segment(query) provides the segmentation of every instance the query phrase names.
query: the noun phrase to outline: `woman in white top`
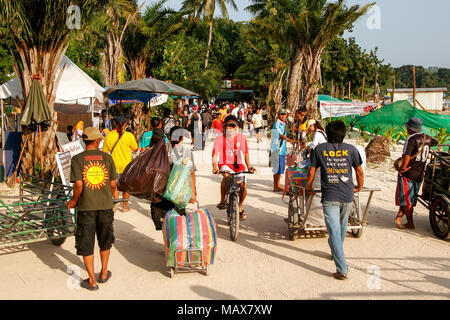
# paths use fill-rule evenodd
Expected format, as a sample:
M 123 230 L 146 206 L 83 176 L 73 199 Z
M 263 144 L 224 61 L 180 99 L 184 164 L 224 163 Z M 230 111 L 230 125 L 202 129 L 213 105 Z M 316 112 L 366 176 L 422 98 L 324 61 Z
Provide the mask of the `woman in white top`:
M 314 133 L 313 141 L 306 147 L 308 153 L 312 150 L 318 145 L 327 142 L 327 136 L 319 121 L 313 120 L 309 120 L 307 123 L 306 127 L 308 132 Z

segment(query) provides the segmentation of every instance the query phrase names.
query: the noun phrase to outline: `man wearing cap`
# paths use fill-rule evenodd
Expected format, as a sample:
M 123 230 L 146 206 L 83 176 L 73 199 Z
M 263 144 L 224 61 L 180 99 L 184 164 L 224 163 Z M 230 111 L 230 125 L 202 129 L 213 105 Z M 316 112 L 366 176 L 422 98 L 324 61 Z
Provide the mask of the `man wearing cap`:
M 234 173 L 245 172 L 246 166 L 249 172 L 255 172 L 255 170 L 250 164 L 248 146 L 247 141 L 244 135 L 238 133 L 239 120 L 235 116 L 230 115 L 225 118 L 224 128 L 225 130 L 224 134 L 215 139 L 212 155 L 212 160 L 213 174 L 217 174 L 222 171 L 223 179 L 221 185 L 221 200 L 217 207 L 221 210 L 226 209 L 225 201 L 225 197 L 227 190 L 227 182 L 231 176 L 225 172 Z M 246 215 L 243 209 L 243 203 L 246 197 L 247 191 L 245 176 L 241 175 L 234 176 L 239 182 L 240 186 L 239 205 L 240 220 L 242 221 L 246 219 Z
M 82 255 L 89 278 L 81 282 L 81 287 L 91 290 L 98 290 L 97 282 L 104 283 L 110 278 L 112 273 L 108 269 L 108 263 L 110 252 L 114 239 L 113 223 L 114 219 L 113 204 L 113 196 L 117 191 L 116 182 L 118 176 L 114 162 L 111 156 L 99 150 L 99 145 L 103 138 L 98 128 L 89 127 L 84 130 L 82 138 L 86 146 L 86 150 L 72 158 L 71 165 L 71 180 L 74 184 L 72 199 L 68 203 L 68 209 L 78 208 L 77 229 L 75 235 L 75 246 L 77 250 L 77 255 Z M 96 233 L 100 252 L 102 268 L 98 279 L 96 281 L 94 270 L 94 246 Z
M 407 129 L 409 136 L 406 140 L 403 152 L 402 164 L 398 172 L 397 186 L 395 199 L 396 205 L 400 207 L 395 222 L 397 228 L 404 229 L 414 229 L 413 215 L 413 211 L 416 204 L 421 184 L 424 177 L 425 168 L 430 148 L 437 145 L 438 141 L 427 135 L 422 132 L 422 120 L 413 116 L 405 125 Z M 402 225 L 402 217 L 406 214 L 407 223 Z
M 124 116 L 120 116 L 115 119 L 116 128 L 107 134 L 103 147 L 103 152 L 110 153 L 113 159 L 117 169 L 119 176 L 123 173 L 128 164 L 133 160 L 132 156 L 131 151 L 136 152 L 138 151 L 139 147 L 133 134 L 124 130 L 127 124 L 127 120 Z M 131 209 L 127 208 L 128 202 L 124 202 L 123 205 L 122 212 L 127 212 Z M 123 199 L 129 199 L 130 195 L 123 191 Z M 117 189 L 116 193 L 117 199 L 119 196 L 119 192 Z
M 287 133 L 286 122 L 287 113 L 286 109 L 281 109 L 278 113 L 278 119 L 274 124 L 271 133 L 271 161 L 273 169 L 274 189 L 273 191 L 276 192 L 283 191 L 283 187 L 280 184 L 281 175 L 284 174 L 286 158 L 287 150 L 287 140 L 293 144 L 295 141 L 287 137 Z

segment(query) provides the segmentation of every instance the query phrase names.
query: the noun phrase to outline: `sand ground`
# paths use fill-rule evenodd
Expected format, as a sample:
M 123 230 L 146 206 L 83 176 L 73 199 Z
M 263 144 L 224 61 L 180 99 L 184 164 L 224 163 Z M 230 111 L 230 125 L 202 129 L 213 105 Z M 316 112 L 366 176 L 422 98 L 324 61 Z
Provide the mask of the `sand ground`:
M 355 238 L 349 233 L 343 246 L 350 269 L 350 280 L 338 281 L 331 276 L 335 269 L 325 233 L 302 235 L 291 241 L 287 238 L 287 225 L 282 221 L 287 215 L 287 205 L 281 201 L 281 194 L 273 193 L 271 169 L 267 167 L 267 141 L 257 146 L 255 138 L 249 138 L 251 160 L 259 172 L 248 177 L 248 195 L 245 205 L 247 220 L 241 224 L 240 234 L 236 242 L 231 241 L 224 211 L 216 209 L 219 198 L 219 177 L 211 175 L 210 158 L 212 143 L 208 142 L 205 153 L 196 151 L 198 197 L 201 207 L 209 209 L 217 224 L 218 246 L 215 264 L 209 268 L 209 276 L 198 273 L 178 274 L 172 279 L 165 264 L 164 244 L 161 231 L 156 231 L 150 216 L 149 204 L 135 198 L 131 200 L 129 213 L 116 212 L 114 225 L 116 240 L 111 253 L 109 268 L 114 276 L 96 292 L 76 288 L 77 278 L 67 272 L 71 269 L 81 273 L 81 279 L 87 277 L 81 258 L 75 255 L 74 237 L 70 237 L 60 248 L 47 241 L 0 250 L 0 299 L 231 299 L 430 299 L 450 299 L 450 242 L 437 239 L 431 229 L 426 208 L 419 204 L 415 211 L 416 231 L 396 230 L 393 222 L 397 209 L 394 203 L 396 175 L 390 163 L 378 166 L 368 165 L 365 186 L 383 189 L 374 195 L 361 238 Z M 18 191 L 0 183 L 0 197 L 7 200 Z M 318 199 L 313 204 L 314 216 L 321 219 L 320 203 Z M 100 270 L 99 254 L 96 248 L 96 270 Z M 391 158 L 396 159 L 402 149 L 399 145 Z M 362 210 L 369 194 L 362 194 Z

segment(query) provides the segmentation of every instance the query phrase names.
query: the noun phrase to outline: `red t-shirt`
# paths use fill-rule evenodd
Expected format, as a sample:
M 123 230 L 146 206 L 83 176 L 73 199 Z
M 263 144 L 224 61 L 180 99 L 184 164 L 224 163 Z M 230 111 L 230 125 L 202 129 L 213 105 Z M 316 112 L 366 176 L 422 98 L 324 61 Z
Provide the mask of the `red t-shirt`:
M 236 135 L 232 141 L 226 139 L 224 135 L 220 136 L 215 139 L 213 151 L 213 155 L 218 155 L 218 161 L 219 169 L 226 165 L 232 170 L 236 172 L 241 172 L 246 171 L 245 160 L 245 156 L 248 152 L 248 148 L 247 141 L 244 135 L 240 134 L 236 134 Z M 239 165 L 237 169 L 234 165 L 235 163 Z

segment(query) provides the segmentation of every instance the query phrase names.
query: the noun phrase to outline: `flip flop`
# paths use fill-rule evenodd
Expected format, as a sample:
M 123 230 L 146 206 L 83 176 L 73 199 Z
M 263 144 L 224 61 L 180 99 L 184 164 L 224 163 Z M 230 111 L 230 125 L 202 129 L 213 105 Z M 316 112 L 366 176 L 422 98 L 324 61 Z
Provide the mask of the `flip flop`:
M 226 209 L 226 204 L 222 202 L 218 204 L 217 207 L 218 209 L 222 210 Z
M 405 229 L 405 228 L 402 224 L 397 222 L 394 220 L 394 222 L 397 228 L 400 229 Z
M 240 216 L 240 221 L 242 221 L 246 220 L 246 214 L 244 210 L 239 214 Z
M 91 286 L 89 282 L 89 279 L 86 279 L 81 281 L 80 286 L 91 291 L 95 291 L 99 289 L 99 286 L 98 285 L 94 286 Z
M 121 210 L 123 213 L 128 212 L 132 209 L 129 208 L 123 209 L 123 207 Z
M 96 281 L 100 283 L 105 283 L 111 278 L 112 274 L 112 272 L 108 270 L 107 273 L 107 278 L 105 279 L 101 279 L 101 274 L 100 272 L 99 279 Z

